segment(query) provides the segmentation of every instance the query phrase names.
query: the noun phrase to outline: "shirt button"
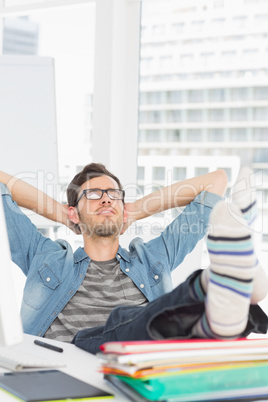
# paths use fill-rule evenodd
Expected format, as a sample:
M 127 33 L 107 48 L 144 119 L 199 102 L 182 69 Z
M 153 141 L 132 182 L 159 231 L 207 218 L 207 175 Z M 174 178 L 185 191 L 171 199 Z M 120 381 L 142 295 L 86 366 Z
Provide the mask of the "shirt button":
M 119 254 L 117 255 L 120 260 L 121 258 L 121 256 Z
M 129 268 L 128 267 L 125 271 L 125 272 L 129 272 Z
M 140 288 L 144 288 L 144 284 L 142 284 L 141 283 Z
M 159 279 L 159 277 L 160 276 L 156 275 L 154 277 L 155 280 Z
M 47 277 L 46 280 L 48 282 L 50 282 L 51 278 L 49 277 Z

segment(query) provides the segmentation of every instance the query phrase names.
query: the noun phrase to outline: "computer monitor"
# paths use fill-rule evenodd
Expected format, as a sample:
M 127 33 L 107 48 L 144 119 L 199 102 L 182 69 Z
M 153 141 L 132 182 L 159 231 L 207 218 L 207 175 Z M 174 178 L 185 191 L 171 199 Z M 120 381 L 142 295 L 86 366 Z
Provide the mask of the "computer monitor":
M 2 197 L 0 194 L 0 345 L 11 346 L 20 343 L 23 339 L 23 330 L 21 318 L 18 309 L 12 275 L 11 268 L 11 259 L 10 248 L 7 231 L 5 215 L 2 201 Z

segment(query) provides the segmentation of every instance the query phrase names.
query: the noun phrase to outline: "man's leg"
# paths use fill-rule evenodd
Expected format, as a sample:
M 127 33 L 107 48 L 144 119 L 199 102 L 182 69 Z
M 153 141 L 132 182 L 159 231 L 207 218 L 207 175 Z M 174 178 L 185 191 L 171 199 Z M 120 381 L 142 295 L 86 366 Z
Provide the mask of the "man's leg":
M 146 340 L 171 338 L 184 339 L 192 337 L 191 329 L 202 315 L 204 311 L 204 303 L 196 300 L 193 296 L 191 290 L 192 284 L 201 273 L 203 271 L 199 270 L 194 273 L 183 283 L 178 286 L 171 292 L 164 295 L 142 307 L 141 306 L 127 307 L 118 307 L 113 310 L 109 316 L 105 326 L 83 330 L 78 332 L 73 341 L 77 346 L 94 354 L 98 352 L 101 344 L 105 342 L 114 341 Z
M 231 191 L 231 198 L 229 204 L 230 213 L 240 222 L 242 226 L 248 226 L 253 240 L 255 221 L 256 223 L 258 208 L 257 210 L 256 187 L 254 177 L 254 172 L 249 167 L 241 167 L 238 177 Z M 268 278 L 260 263 L 258 262 L 256 273 L 253 282 L 253 288 L 251 296 L 251 304 L 256 304 L 266 296 L 268 289 Z M 203 273 L 200 279 L 201 288 L 203 289 L 203 294 L 206 294 L 209 280 L 209 268 L 203 272 Z M 240 210 L 237 216 L 237 206 Z
M 231 212 L 226 202 L 222 201 L 216 205 L 211 214 L 210 221 L 211 228 L 208 237 L 208 250 L 210 255 L 211 265 L 207 272 L 209 277 L 204 273 L 202 278 L 208 279 L 207 288 L 207 294 L 205 300 L 205 313 L 195 326 L 193 330 L 196 336 L 215 338 L 233 338 L 241 336 L 247 325 L 249 309 L 253 287 L 253 282 L 255 275 L 258 270 L 258 261 L 254 252 L 252 239 L 250 231 L 247 225 L 241 224 L 242 215 L 238 207 L 233 204 Z
M 248 225 L 251 230 L 252 238 L 254 233 L 254 227 L 257 217 L 258 210 L 257 206 L 256 191 L 256 186 L 255 182 L 254 173 L 251 168 L 245 167 L 241 167 L 238 177 L 235 184 L 232 189 L 231 194 L 231 199 L 233 204 L 237 205 L 241 211 L 243 217 L 245 221 Z M 251 303 L 256 304 L 265 297 L 267 293 L 268 287 L 268 279 L 266 274 L 260 264 L 258 263 L 257 271 L 253 283 L 253 289 L 251 297 Z M 232 211 L 232 205 L 231 203 L 230 208 Z

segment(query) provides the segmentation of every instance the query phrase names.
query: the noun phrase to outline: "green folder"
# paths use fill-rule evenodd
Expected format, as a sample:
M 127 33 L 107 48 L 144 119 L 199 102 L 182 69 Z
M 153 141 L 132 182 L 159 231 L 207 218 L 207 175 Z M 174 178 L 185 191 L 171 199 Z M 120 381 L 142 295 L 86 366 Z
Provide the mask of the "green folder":
M 42 371 L 12 372 L 1 374 L 0 377 L 0 387 L 20 400 L 27 402 L 56 402 L 69 400 L 81 401 L 93 399 L 100 399 L 113 398 L 113 395 L 77 379 L 58 370 L 46 370 Z
M 127 384 L 135 390 L 146 399 L 153 401 L 171 400 L 173 399 L 177 401 L 212 400 L 222 399 L 224 395 L 226 399 L 253 395 L 256 396 L 268 395 L 268 362 L 264 363 L 252 363 L 236 364 L 209 369 L 185 370 L 179 371 L 175 373 L 163 373 L 162 375 L 150 376 L 142 378 L 135 378 L 124 376 L 115 376 L 121 381 Z

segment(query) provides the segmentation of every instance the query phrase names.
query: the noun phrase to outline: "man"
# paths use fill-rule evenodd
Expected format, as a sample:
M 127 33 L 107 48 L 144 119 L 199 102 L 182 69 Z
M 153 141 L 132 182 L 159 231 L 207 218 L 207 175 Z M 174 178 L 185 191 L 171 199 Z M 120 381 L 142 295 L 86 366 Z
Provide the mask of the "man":
M 222 170 L 174 184 L 131 204 L 124 204 L 124 195 L 120 181 L 100 164 L 91 164 L 75 177 L 68 188 L 68 220 L 66 214 L 66 208 L 25 183 L 16 180 L 2 172 L 0 180 L 10 188 L 13 198 L 21 206 L 32 209 L 45 216 L 68 225 L 72 224 L 83 234 L 84 246 L 73 253 L 68 243 L 61 241 L 54 242 L 42 236 L 23 214 L 18 210 L 4 186 L 2 190 L 11 247 L 12 257 L 27 276 L 21 311 L 25 332 L 66 341 L 71 341 L 77 332 L 86 328 L 92 329 L 79 332 L 75 340 L 76 344 L 94 353 L 98 350 L 99 342 L 128 337 L 137 338 L 139 332 L 143 338 L 194 336 L 237 336 L 247 330 L 247 315 L 252 289 L 247 289 L 247 302 L 241 301 L 239 309 L 243 314 L 242 325 L 236 323 L 242 317 L 235 317 L 235 322 L 228 333 L 213 331 L 204 311 L 204 297 L 207 284 L 212 281 L 198 271 L 172 293 L 171 271 L 177 267 L 205 234 L 211 209 L 222 199 L 226 185 L 226 175 Z M 130 223 L 167 209 L 186 205 L 185 211 L 165 229 L 161 236 L 145 244 L 139 239 L 133 240 L 128 251 L 119 247 L 119 235 Z M 250 331 L 253 324 L 259 326 L 260 320 L 265 327 L 266 319 L 258 310 L 259 315 L 249 320 Z M 251 285 L 255 274 L 253 267 L 245 281 Z M 151 316 L 151 329 L 147 332 L 146 321 Z M 183 314 L 184 320 L 181 324 L 181 306 L 185 311 L 185 306 L 190 305 Z M 172 325 L 165 325 L 164 315 L 172 310 L 166 318 Z M 254 258 L 248 265 L 256 266 Z M 215 305 L 210 315 L 215 316 Z M 136 305 L 145 305 L 141 309 Z M 142 325 L 138 329 L 137 321 Z M 219 214 L 225 217 L 226 212 Z M 247 247 L 252 248 L 251 242 Z M 195 225 L 195 230 L 190 229 Z

